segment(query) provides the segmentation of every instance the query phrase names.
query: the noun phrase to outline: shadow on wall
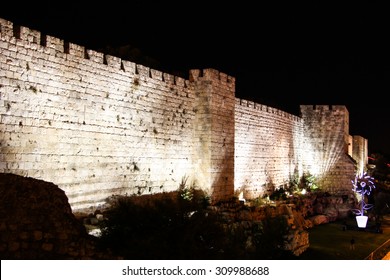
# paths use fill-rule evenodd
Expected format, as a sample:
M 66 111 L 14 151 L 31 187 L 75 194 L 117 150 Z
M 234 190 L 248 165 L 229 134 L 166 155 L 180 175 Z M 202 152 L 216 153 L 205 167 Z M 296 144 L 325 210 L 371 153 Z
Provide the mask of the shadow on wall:
M 212 191 L 211 190 L 212 203 L 227 201 L 231 200 L 235 198 L 234 183 L 234 171 L 228 169 L 228 166 L 225 164 L 223 169 L 219 172 L 217 177 L 214 181 L 211 187 Z

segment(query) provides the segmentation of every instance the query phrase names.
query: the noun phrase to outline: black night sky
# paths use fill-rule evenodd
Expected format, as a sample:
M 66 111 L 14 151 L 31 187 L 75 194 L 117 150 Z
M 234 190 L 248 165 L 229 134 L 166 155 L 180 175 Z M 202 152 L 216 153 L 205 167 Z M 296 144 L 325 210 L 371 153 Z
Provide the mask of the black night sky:
M 99 50 L 131 45 L 133 61 L 147 66 L 187 78 L 189 69 L 214 68 L 236 78 L 236 96 L 281 109 L 299 115 L 299 104 L 345 105 L 350 113 L 350 134 L 363 136 L 368 139 L 370 153 L 380 152 L 390 155 L 390 136 L 387 94 L 390 88 L 389 52 L 386 41 L 389 25 L 385 7 L 369 2 L 341 4 L 304 3 L 287 2 L 239 1 L 171 1 L 137 0 L 119 1 L 114 0 L 101 3 L 97 1 L 64 1 L 60 2 L 46 1 L 15 2 L 1 7 L 0 17 L 13 22 L 91 49 Z

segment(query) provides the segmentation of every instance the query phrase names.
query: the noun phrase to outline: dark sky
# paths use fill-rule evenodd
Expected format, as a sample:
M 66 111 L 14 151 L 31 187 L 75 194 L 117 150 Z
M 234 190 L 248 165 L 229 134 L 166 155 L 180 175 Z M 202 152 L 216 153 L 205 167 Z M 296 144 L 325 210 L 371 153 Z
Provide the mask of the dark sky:
M 378 152 L 390 154 L 389 105 L 387 98 L 390 86 L 389 57 L 390 50 L 386 41 L 390 28 L 386 7 L 370 1 L 344 4 L 323 4 L 316 1 L 296 3 L 275 1 L 194 1 L 113 0 L 102 3 L 95 1 L 61 1 L 30 1 L 26 3 L 16 2 L 0 7 L 0 17 L 62 39 L 96 50 L 129 45 L 138 58 L 147 56 L 149 60 L 134 61 L 156 69 L 187 77 L 190 69 L 214 68 L 236 78 L 236 96 L 278 108 L 294 114 L 299 114 L 299 104 L 345 105 L 350 113 L 350 134 L 363 136 L 368 139 L 370 153 Z

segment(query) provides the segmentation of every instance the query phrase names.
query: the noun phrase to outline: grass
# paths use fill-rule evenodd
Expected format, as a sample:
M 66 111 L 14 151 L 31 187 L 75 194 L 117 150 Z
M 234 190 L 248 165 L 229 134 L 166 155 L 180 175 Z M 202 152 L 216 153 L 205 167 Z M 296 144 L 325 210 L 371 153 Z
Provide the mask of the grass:
M 363 260 L 373 251 L 389 239 L 390 239 L 390 229 L 387 227 L 383 229 L 383 233 L 377 233 L 373 230 L 357 229 L 355 218 L 351 219 L 347 220 L 347 230 L 343 230 L 343 224 L 341 221 L 315 226 L 309 230 L 309 238 L 310 246 L 299 258 L 303 260 Z M 350 245 L 350 241 L 353 237 L 355 241 L 355 249 L 351 250 Z M 366 228 L 371 228 L 376 226 L 369 223 Z

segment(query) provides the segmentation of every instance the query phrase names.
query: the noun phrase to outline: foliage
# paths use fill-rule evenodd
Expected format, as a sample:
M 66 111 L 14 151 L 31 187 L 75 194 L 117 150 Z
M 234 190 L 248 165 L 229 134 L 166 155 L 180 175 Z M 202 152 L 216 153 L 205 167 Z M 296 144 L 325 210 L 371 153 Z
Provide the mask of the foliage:
M 188 177 L 183 177 L 181 182 L 179 186 L 179 191 L 181 198 L 185 200 L 190 201 L 193 199 L 193 194 L 194 188 L 189 188 L 187 187 L 187 183 Z
M 368 201 L 374 203 L 374 210 L 375 214 L 379 216 L 384 215 L 390 213 L 390 160 L 390 156 L 385 154 L 379 153 L 373 153 L 369 158 L 368 171 L 372 177 L 375 177 L 375 190 L 373 194 Z
M 285 200 L 287 199 L 287 195 L 284 189 L 283 188 L 279 188 L 277 189 L 269 196 L 270 200 Z
M 251 223 L 244 228 L 241 223 L 233 223 L 226 220 L 225 216 L 216 211 L 211 211 L 207 206 L 201 192 L 192 188 L 183 188 L 184 192 L 179 191 L 176 196 L 161 196 L 157 199 L 144 204 L 135 203 L 132 197 L 119 197 L 110 209 L 105 213 L 106 219 L 101 226 L 102 234 L 98 239 L 101 246 L 126 259 L 247 259 L 261 257 L 267 259 L 275 259 L 282 256 L 284 240 L 287 227 L 283 219 L 269 217 L 260 224 Z M 256 250 L 248 252 L 245 246 L 248 240 L 248 233 Z
M 247 205 L 249 205 L 255 207 L 260 207 L 265 205 L 270 201 L 266 199 L 268 198 L 266 197 L 270 198 L 269 197 L 265 195 L 266 196 L 262 197 L 259 196 L 253 199 L 247 201 Z
M 254 258 L 259 259 L 281 259 L 292 258 L 292 252 L 284 250 L 284 245 L 287 241 L 287 236 L 289 231 L 289 227 L 286 218 L 283 216 L 279 216 L 273 217 L 269 215 L 266 215 L 265 219 L 262 220 L 261 223 L 255 224 L 252 228 L 255 246 L 256 246 L 256 250 L 254 254 Z
M 300 179 L 299 175 L 297 171 L 290 177 L 289 187 L 288 187 L 290 192 L 292 193 L 300 191 L 301 187 L 301 177 Z
M 290 182 L 289 191 L 292 193 L 297 192 L 301 193 L 304 190 L 309 192 L 318 190 L 319 188 L 317 184 L 317 178 L 309 172 L 304 172 L 301 177 L 296 173 L 290 178 Z
M 202 207 L 207 207 L 210 203 L 210 198 L 206 193 L 202 191 L 197 189 L 194 185 L 190 186 L 187 185 L 188 176 L 184 176 L 179 186 L 178 195 L 178 202 L 182 204 L 186 204 L 191 207 L 190 204 L 193 207 L 197 206 Z
M 372 176 L 377 180 L 381 182 L 388 182 L 390 178 L 390 166 L 388 156 L 381 154 L 377 153 L 372 155 L 371 156 L 370 158 L 375 167 L 372 172 Z
M 318 190 L 319 188 L 316 182 L 317 180 L 315 176 L 310 174 L 309 172 L 305 172 L 300 178 L 297 172 L 290 179 L 289 185 L 284 188 L 283 187 L 277 188 L 273 188 L 270 194 L 265 194 L 264 197 L 268 196 L 270 200 L 286 200 L 288 195 L 288 194 L 299 193 L 303 193 L 303 191 L 310 192 Z M 268 189 L 269 192 L 272 189 Z
M 118 198 L 114 206 L 105 213 L 107 219 L 101 226 L 102 233 L 100 239 L 100 243 L 103 247 L 107 247 L 117 254 L 129 259 L 163 259 L 186 258 L 196 257 L 212 243 L 207 240 L 222 231 L 215 222 L 215 216 L 208 215 L 202 210 L 205 206 L 199 205 L 195 202 L 176 198 L 167 195 L 147 204 L 142 205 L 134 202 L 130 197 L 122 197 Z M 189 255 L 189 251 L 193 253 L 193 256 Z
M 303 188 L 307 190 L 308 191 L 313 191 L 318 189 L 319 188 L 317 184 L 316 183 L 316 177 L 308 172 L 307 172 L 303 174 L 302 179 L 302 184 Z

